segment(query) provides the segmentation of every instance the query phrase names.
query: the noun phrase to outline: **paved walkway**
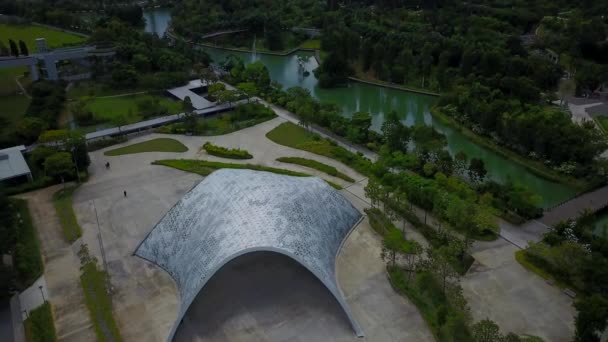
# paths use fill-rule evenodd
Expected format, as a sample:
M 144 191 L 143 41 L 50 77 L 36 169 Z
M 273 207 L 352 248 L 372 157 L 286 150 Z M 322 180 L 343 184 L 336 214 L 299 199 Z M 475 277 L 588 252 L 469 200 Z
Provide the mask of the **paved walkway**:
M 553 226 L 561 221 L 580 216 L 585 210 L 589 210 L 593 212 L 596 212 L 608 206 L 608 186 L 603 187 L 569 200 L 546 211 L 543 216 L 539 221 L 548 226 Z
M 24 322 L 31 311 L 44 304 L 43 295 L 44 292 L 44 298 L 48 300 L 49 295 L 46 282 L 43 274 L 29 287 L 19 294 L 19 298 L 20 304 L 22 311 L 21 315 Z
M 45 265 L 44 277 L 46 281 L 48 298 L 53 308 L 53 312 L 57 334 L 59 341 L 95 341 L 95 333 L 84 300 L 84 294 L 80 285 L 80 261 L 76 253 L 80 245 L 78 241 L 71 245 L 64 241 L 61 226 L 52 202 L 52 195 L 61 188 L 61 184 L 21 195 L 19 197 L 27 200 L 29 209 L 35 226 L 37 230 L 41 246 L 41 251 Z

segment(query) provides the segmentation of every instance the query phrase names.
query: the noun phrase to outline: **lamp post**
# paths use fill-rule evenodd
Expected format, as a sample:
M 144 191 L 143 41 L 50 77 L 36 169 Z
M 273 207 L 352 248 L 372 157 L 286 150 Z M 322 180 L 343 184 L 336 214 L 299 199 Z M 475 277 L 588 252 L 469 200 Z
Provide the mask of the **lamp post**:
M 43 302 L 43 303 L 46 302 L 45 296 L 44 295 L 43 286 L 41 285 L 40 284 L 39 289 L 40 291 L 42 296 Z

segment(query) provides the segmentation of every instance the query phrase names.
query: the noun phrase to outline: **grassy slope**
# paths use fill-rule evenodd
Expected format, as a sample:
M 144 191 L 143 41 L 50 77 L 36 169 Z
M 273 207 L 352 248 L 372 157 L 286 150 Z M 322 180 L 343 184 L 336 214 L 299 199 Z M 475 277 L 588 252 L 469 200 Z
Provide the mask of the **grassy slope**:
M 30 286 L 36 279 L 42 275 L 44 268 L 40 251 L 40 247 L 37 234 L 30 215 L 26 200 L 14 199 L 12 201 L 23 222 L 18 224 L 17 243 L 17 247 L 15 253 L 15 261 L 19 282 L 24 288 Z
M 29 312 L 29 318 L 24 323 L 26 341 L 37 342 L 50 342 L 57 341 L 56 332 L 53 319 L 51 307 L 50 303 L 47 301 L 41 306 Z
M 115 156 L 129 154 L 149 152 L 177 152 L 179 153 L 188 151 L 188 148 L 180 142 L 174 139 L 168 138 L 158 138 L 134 144 L 104 152 L 104 155 L 109 156 Z
M 153 162 L 154 165 L 162 165 L 175 168 L 183 171 L 195 173 L 206 176 L 216 170 L 225 168 L 236 169 L 245 169 L 270 172 L 278 174 L 300 177 L 310 177 L 311 175 L 304 173 L 294 171 L 251 164 L 238 164 L 232 163 L 214 162 L 202 160 L 193 160 L 182 159 L 178 160 L 158 160 Z M 338 190 L 343 188 L 339 185 L 326 180 L 325 180 L 328 184 Z
M 52 48 L 57 48 L 66 45 L 73 45 L 86 42 L 84 37 L 33 25 L 14 25 L 0 24 L 0 34 L 6 46 L 8 46 L 8 39 L 13 39 L 18 44 L 18 40 L 23 40 L 26 44 L 30 53 L 35 52 L 35 38 L 45 38 L 48 46 Z
M 78 187 L 72 186 L 65 189 L 61 189 L 53 195 L 53 202 L 60 221 L 65 239 L 70 243 L 71 243 L 78 239 L 82 234 L 82 230 L 77 221 L 72 205 L 73 199 L 72 197 L 74 190 Z
M 599 126 L 602 131 L 606 134 L 608 134 L 608 117 L 598 116 L 593 117 L 593 118 Z
M 348 182 L 354 182 L 355 180 L 348 176 L 340 172 L 334 167 L 314 160 L 302 158 L 294 157 L 282 157 L 277 159 L 277 161 L 288 163 L 295 164 L 314 169 L 342 179 Z
M 329 140 L 317 138 L 316 135 L 310 133 L 304 129 L 290 122 L 286 122 L 278 126 L 266 134 L 266 137 L 278 144 L 298 149 L 325 156 L 339 161 L 352 168 L 356 171 L 364 175 L 368 174 L 369 163 L 361 157 L 335 144 L 332 144 Z
M 143 118 L 139 113 L 137 105 L 137 101 L 143 99 L 153 97 L 153 95 L 138 95 L 109 98 L 97 98 L 87 105 L 87 108 L 92 111 L 97 118 L 110 121 L 118 116 L 124 115 L 129 123 L 133 123 L 143 120 Z M 162 105 L 168 109 L 169 114 L 174 114 L 182 111 L 182 106 L 181 102 L 171 100 L 165 97 L 159 96 L 154 96 L 159 99 L 159 104 Z M 129 111 L 131 111 L 131 115 L 129 115 Z

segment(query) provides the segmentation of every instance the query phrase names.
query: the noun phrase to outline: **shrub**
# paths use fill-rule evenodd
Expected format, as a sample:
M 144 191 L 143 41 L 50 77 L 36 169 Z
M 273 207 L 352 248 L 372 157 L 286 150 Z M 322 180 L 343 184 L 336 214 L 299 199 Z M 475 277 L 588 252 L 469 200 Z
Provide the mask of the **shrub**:
M 208 154 L 220 157 L 232 159 L 250 159 L 254 157 L 245 150 L 225 148 L 225 147 L 214 145 L 210 142 L 206 142 L 203 147 Z
M 277 161 L 288 163 L 295 164 L 307 167 L 320 171 L 332 176 L 340 178 L 348 182 L 354 182 L 355 180 L 348 176 L 340 172 L 334 167 L 314 160 L 296 157 L 282 157 L 277 159 Z

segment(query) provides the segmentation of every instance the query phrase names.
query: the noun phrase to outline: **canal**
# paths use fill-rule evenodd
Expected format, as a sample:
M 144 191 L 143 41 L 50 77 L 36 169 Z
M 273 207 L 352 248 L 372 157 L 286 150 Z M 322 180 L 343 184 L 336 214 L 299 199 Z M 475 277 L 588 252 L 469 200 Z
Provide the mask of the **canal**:
M 284 89 L 295 86 L 299 86 L 308 89 L 315 98 L 322 102 L 333 103 L 342 108 L 343 115 L 349 116 L 358 111 L 365 111 L 372 114 L 372 129 L 379 130 L 386 114 L 392 110 L 397 112 L 404 123 L 409 126 L 421 124 L 430 125 L 447 136 L 449 151 L 453 154 L 463 151 L 470 158 L 479 158 L 483 159 L 490 178 L 499 182 L 511 181 L 522 184 L 541 196 L 543 206 L 548 207 L 560 202 L 574 195 L 576 190 L 567 186 L 546 180 L 533 174 L 524 167 L 474 143 L 455 129 L 434 119 L 429 110 L 436 101 L 436 97 L 407 92 L 355 82 L 349 83 L 347 87 L 328 89 L 319 88 L 317 80 L 312 72 L 318 65 L 311 53 L 300 52 L 285 56 L 277 56 L 246 52 L 235 52 L 218 49 L 206 48 L 205 51 L 217 62 L 232 54 L 242 58 L 247 64 L 259 60 L 267 66 L 271 79 L 283 85 Z M 170 18 L 169 12 L 148 13 L 146 17 L 154 17 L 156 22 L 155 32 L 162 28 L 157 23 L 164 23 L 163 32 Z M 298 70 L 298 55 L 309 57 L 305 65 L 306 69 L 312 73 L 305 78 Z

